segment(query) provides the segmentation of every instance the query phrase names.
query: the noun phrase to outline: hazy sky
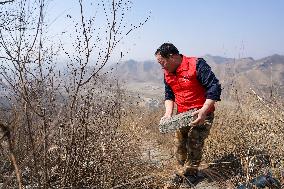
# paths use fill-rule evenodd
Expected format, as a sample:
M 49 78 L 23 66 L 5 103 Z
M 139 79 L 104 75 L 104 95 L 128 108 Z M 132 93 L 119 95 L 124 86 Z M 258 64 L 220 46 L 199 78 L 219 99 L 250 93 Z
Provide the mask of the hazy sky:
M 141 28 L 135 31 L 127 37 L 120 48 L 130 49 L 125 59 L 145 60 L 150 59 L 154 59 L 154 51 L 164 42 L 172 42 L 179 48 L 180 52 L 187 55 L 198 56 L 209 54 L 230 57 L 247 57 L 260 58 L 277 53 L 284 55 L 284 0 L 133 0 L 133 5 L 131 10 L 128 14 L 128 22 L 134 24 L 144 20 L 147 16 L 151 15 L 149 21 Z M 53 0 L 53 5 L 49 8 L 57 19 L 51 26 L 60 30 L 63 26 L 63 21 L 67 14 L 74 14 L 78 13 L 77 0 Z

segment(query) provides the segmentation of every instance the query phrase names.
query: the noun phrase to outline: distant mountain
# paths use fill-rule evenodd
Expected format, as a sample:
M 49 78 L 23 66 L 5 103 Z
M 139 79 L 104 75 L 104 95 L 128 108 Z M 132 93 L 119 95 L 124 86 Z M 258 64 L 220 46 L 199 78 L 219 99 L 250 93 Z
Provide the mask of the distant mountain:
M 282 55 L 275 54 L 271 56 L 269 56 L 259 60 L 261 62 L 270 63 L 270 62 L 278 64 L 283 64 L 284 56 Z
M 209 54 L 206 55 L 201 58 L 207 59 L 205 60 L 212 62 L 210 63 L 220 64 L 233 63 L 234 61 L 235 60 L 231 58 L 227 58 L 219 56 L 213 56 Z
M 264 92 L 271 90 L 271 85 L 282 97 L 284 94 L 284 56 L 275 54 L 255 61 L 252 57 L 238 59 L 228 58 L 217 56 L 207 55 L 203 56 L 219 79 L 222 85 L 226 90 L 224 90 L 224 95 L 226 95 L 226 91 L 228 89 L 234 84 L 237 83 L 243 88 L 252 88 Z M 141 93 L 145 91 L 153 93 L 161 93 L 163 89 L 163 71 L 160 66 L 156 61 L 141 61 L 129 60 L 117 65 L 115 74 L 119 75 L 119 78 L 126 82 L 127 86 L 132 89 L 137 90 Z
M 254 58 L 250 58 L 233 59 L 225 64 L 217 64 L 209 59 L 206 60 L 215 72 L 218 77 L 219 77 L 220 81 L 225 88 L 229 88 L 230 85 L 237 83 L 243 88 L 252 88 L 261 92 L 262 93 L 268 93 L 271 89 L 275 92 L 284 97 L 284 86 L 283 88 L 284 80 L 284 56 L 275 54 L 275 55 L 270 56 L 257 60 L 252 59 Z
M 149 82 L 158 83 L 162 80 L 163 76 L 162 70 L 160 65 L 154 61 L 146 61 L 140 62 L 133 60 L 130 60 L 123 62 L 115 67 L 115 69 L 114 73 L 120 76 L 118 77 L 128 83 L 145 82 Z

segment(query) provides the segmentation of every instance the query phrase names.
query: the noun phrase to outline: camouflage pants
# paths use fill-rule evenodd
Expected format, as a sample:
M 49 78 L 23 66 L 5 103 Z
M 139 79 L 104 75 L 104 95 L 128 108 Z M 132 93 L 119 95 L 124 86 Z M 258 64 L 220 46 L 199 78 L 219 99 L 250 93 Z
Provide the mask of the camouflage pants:
M 177 130 L 175 134 L 175 153 L 178 164 L 180 168 L 181 174 L 187 175 L 194 174 L 197 172 L 199 164 L 200 164 L 202 157 L 202 152 L 205 139 L 208 137 L 213 121 L 214 117 L 214 113 L 209 113 L 206 118 L 204 124 L 193 127 L 184 127 Z

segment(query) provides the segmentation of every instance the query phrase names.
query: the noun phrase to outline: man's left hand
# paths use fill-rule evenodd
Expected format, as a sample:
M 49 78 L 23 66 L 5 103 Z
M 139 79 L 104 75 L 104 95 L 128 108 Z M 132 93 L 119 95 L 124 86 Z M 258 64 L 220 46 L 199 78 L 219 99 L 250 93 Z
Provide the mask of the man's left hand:
M 194 111 L 192 114 L 193 117 L 197 116 L 197 117 L 192 123 L 191 121 L 191 126 L 193 126 L 193 127 L 198 125 L 202 125 L 204 122 L 206 118 L 207 112 L 206 114 L 206 109 L 205 111 L 202 107 L 201 109 Z

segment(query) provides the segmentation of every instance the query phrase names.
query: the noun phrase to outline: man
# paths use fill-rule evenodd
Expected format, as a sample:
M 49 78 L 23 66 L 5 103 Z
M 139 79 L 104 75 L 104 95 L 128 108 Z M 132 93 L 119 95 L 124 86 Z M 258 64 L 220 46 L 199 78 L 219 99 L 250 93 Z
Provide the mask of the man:
M 174 103 L 177 105 L 177 113 L 192 111 L 192 115 L 197 118 L 191 123 L 190 122 L 191 127 L 185 127 L 177 130 L 175 134 L 175 153 L 179 168 L 173 179 L 174 184 L 177 184 L 185 178 L 191 184 L 196 181 L 198 171 L 198 167 L 201 161 L 203 144 L 210 131 L 214 116 L 214 104 L 216 101 L 220 101 L 221 87 L 218 80 L 205 60 L 201 58 L 183 56 L 174 45 L 170 43 L 164 43 L 159 47 L 155 53 L 158 62 L 164 70 L 165 94 L 165 112 L 164 117 L 168 118 L 173 115 Z

